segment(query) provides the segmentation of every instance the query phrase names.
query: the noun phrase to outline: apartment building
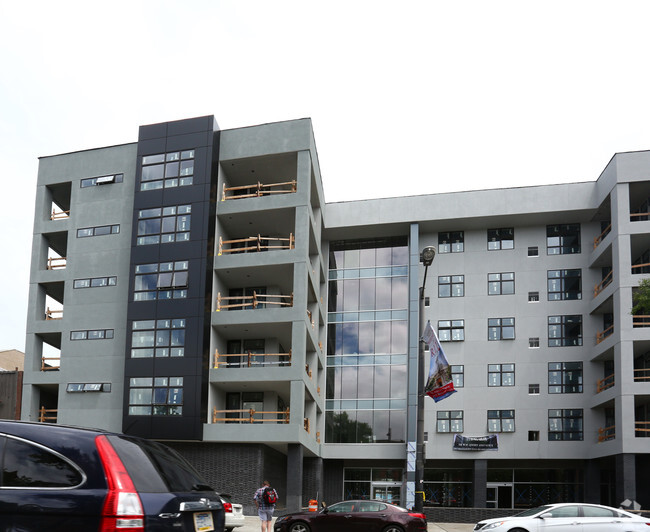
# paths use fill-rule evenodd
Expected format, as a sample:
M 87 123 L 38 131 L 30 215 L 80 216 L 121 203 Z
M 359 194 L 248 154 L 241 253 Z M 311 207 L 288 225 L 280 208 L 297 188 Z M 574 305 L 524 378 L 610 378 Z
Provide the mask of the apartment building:
M 416 442 L 420 287 L 424 286 L 424 316 L 437 332 L 451 367 L 457 393 L 438 403 L 425 399 L 425 462 L 421 492 L 428 511 L 525 508 L 546 502 L 580 500 L 616 504 L 628 498 L 650 507 L 650 495 L 644 475 L 650 468 L 650 318 L 631 315 L 633 292 L 650 271 L 650 152 L 618 153 L 594 182 L 390 198 L 326 204 L 311 121 L 304 119 L 221 131 L 212 116 L 141 126 L 137 142 L 40 158 L 32 255 L 22 419 L 107 428 L 167 442 L 193 461 L 213 484 L 246 504 L 263 477 L 277 486 L 283 507 L 294 510 L 313 498 L 331 502 L 345 498 L 370 497 L 408 504 L 409 444 Z M 433 245 L 438 251 L 425 280 L 420 251 Z

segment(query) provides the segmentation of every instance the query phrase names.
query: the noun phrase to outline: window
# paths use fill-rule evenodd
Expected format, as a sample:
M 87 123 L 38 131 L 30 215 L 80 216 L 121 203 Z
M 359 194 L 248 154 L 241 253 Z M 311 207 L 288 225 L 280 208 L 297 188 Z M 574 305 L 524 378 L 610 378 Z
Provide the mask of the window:
M 78 238 L 107 235 L 110 234 L 118 234 L 120 229 L 119 223 L 114 225 L 96 226 L 97 227 L 82 228 L 77 230 L 77 238 Z
M 115 183 L 119 183 L 123 182 L 123 174 L 119 173 L 121 174 L 116 174 L 97 177 L 82 179 L 80 183 L 81 188 L 84 188 L 92 186 L 110 184 Z
M 464 365 L 451 365 L 451 372 L 454 388 L 459 388 L 464 387 Z
M 507 273 L 492 273 L 488 274 L 488 295 L 506 295 L 515 293 L 515 275 L 512 271 Z
M 464 341 L 464 320 L 444 320 L 438 322 L 438 336 L 440 341 Z
M 70 340 L 89 340 L 110 339 L 114 338 L 114 329 L 106 329 L 104 330 L 91 330 L 71 331 L 70 336 Z
M 452 432 L 457 433 L 463 432 L 463 411 L 460 410 L 456 411 L 437 411 L 437 432 L 444 433 Z
M 540 346 L 539 337 L 533 337 L 529 338 L 529 348 L 539 348 Z
M 499 229 L 488 229 L 487 235 L 488 245 L 488 250 L 499 250 L 514 249 L 514 228 L 501 228 Z
M 186 329 L 186 319 L 162 319 L 160 320 L 145 320 L 132 322 L 131 348 L 131 358 L 172 357 L 184 357 L 184 352 Z
M 515 386 L 515 364 L 488 364 L 488 387 Z
M 488 340 L 492 341 L 507 340 L 515 340 L 515 318 L 488 318 Z
M 548 364 L 548 390 L 550 394 L 569 393 L 583 393 L 583 366 L 582 362 L 552 362 Z
M 528 431 L 528 441 L 539 441 L 539 431 Z
M 194 158 L 195 154 L 194 150 L 185 150 L 187 151 L 174 152 L 145 156 L 142 158 L 141 191 L 192 185 L 193 184 L 194 164 Z
M 138 214 L 138 218 L 137 245 L 143 245 L 176 242 L 186 241 L 190 240 L 191 205 L 180 205 L 176 206 L 163 207 L 140 210 Z
M 581 253 L 580 234 L 580 224 L 564 224 L 562 225 L 551 225 L 547 226 L 547 255 L 570 254 Z
M 581 269 L 571 269 L 569 270 L 548 270 L 547 275 L 548 301 L 567 300 L 581 300 Z
M 548 438 L 549 441 L 583 441 L 583 409 L 550 409 L 548 412 L 549 427 Z
M 464 275 L 454 275 L 452 276 L 438 276 L 438 295 L 440 298 L 451 297 L 464 297 Z
M 582 346 L 582 315 L 568 315 L 566 316 L 548 316 L 548 347 L 573 346 Z
M 529 292 L 528 295 L 528 302 L 539 302 L 539 292 Z
M 515 415 L 515 410 L 488 410 L 487 414 L 488 428 L 488 432 L 492 433 L 505 432 L 515 432 L 515 425 L 514 421 Z
M 538 384 L 529 384 L 529 395 L 539 395 L 540 391 L 540 385 Z
M 96 392 L 111 392 L 111 383 L 68 383 L 66 387 L 66 392 L 71 393 Z
M 134 296 L 134 301 L 140 301 L 160 299 L 179 299 L 187 297 L 188 275 L 188 261 L 178 261 L 156 264 L 147 264 L 137 265 L 135 271 Z
M 528 257 L 537 257 L 539 254 L 538 247 L 536 246 L 532 246 L 534 247 L 528 247 Z
M 182 415 L 183 395 L 183 377 L 155 377 L 153 378 L 141 377 L 139 378 L 131 378 L 129 384 L 129 415 L 146 415 L 177 416 Z
M 73 283 L 73 288 L 91 288 L 95 287 L 116 286 L 117 284 L 117 276 L 112 276 L 110 277 L 103 277 L 80 279 L 75 279 Z
M 444 232 L 438 234 L 438 253 L 455 253 L 464 251 L 464 231 L 457 231 L 455 232 Z

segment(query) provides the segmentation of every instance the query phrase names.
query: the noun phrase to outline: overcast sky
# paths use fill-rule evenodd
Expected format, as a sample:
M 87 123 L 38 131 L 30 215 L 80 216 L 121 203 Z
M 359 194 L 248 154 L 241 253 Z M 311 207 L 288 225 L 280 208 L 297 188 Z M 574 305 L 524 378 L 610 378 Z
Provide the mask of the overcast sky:
M 136 141 L 139 125 L 213 114 L 222 129 L 304 117 L 312 118 L 327 202 L 391 196 L 595 180 L 615 152 L 650 149 L 649 30 L 650 2 L 619 0 L 446 0 L 396 1 L 368 0 L 213 0 L 77 2 L 0 0 L 0 160 L 4 168 L 2 220 L 2 277 L 5 283 L 0 313 L 0 349 L 24 348 L 36 176 L 39 156 Z

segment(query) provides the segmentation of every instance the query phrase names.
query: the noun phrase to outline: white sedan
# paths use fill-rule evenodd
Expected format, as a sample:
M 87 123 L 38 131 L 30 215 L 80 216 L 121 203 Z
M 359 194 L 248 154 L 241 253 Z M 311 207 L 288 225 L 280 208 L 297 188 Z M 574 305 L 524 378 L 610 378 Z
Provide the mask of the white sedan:
M 242 505 L 240 504 L 233 503 L 229 494 L 220 493 L 220 497 L 224 508 L 225 516 L 225 521 L 224 530 L 227 532 L 232 532 L 234 528 L 244 526 L 245 522 Z
M 473 530 L 484 532 L 634 532 L 641 531 L 650 532 L 650 520 L 626 511 L 605 506 L 592 504 L 560 503 L 562 504 L 550 504 L 527 510 L 511 517 L 497 518 L 483 520 L 476 524 Z

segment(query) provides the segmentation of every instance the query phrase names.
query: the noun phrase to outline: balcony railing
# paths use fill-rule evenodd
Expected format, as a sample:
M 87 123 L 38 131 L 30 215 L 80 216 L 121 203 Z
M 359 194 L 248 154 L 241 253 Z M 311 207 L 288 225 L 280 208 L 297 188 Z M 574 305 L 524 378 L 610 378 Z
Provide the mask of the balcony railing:
M 644 368 L 640 369 L 634 369 L 634 381 L 637 382 L 650 382 L 650 368 Z
M 57 417 L 58 409 L 46 409 L 45 407 L 41 407 L 39 411 L 39 422 L 44 423 L 42 422 L 46 422 L 57 423 Z
M 650 263 L 644 263 L 640 264 L 635 264 L 631 266 L 631 273 L 634 274 L 645 274 L 650 273 Z
M 70 211 L 58 211 L 54 209 L 53 208 L 51 215 L 51 220 L 64 219 L 69 218 Z
M 303 426 L 305 431 L 308 433 L 310 433 L 310 422 L 309 418 L 304 418 Z
M 635 437 L 650 437 L 650 421 L 635 421 Z
M 240 423 L 248 424 L 269 422 L 279 424 L 288 424 L 290 421 L 290 412 L 289 407 L 281 411 L 257 411 L 253 409 L 225 410 L 217 410 L 215 406 L 213 412 L 212 423 Z M 225 414 L 225 418 L 219 416 Z M 269 415 L 274 417 L 268 418 Z
M 266 305 L 273 305 L 291 307 L 293 306 L 293 292 L 291 295 L 271 294 L 257 294 L 255 291 L 252 296 L 221 296 L 219 291 L 217 299 L 217 305 L 216 312 L 226 309 L 257 309 L 261 304 L 263 309 Z M 236 301 L 233 303 L 227 303 L 230 301 Z
M 291 232 L 288 238 L 274 237 L 268 237 L 259 235 L 242 239 L 224 240 L 220 236 L 219 240 L 218 257 L 225 253 L 259 252 L 273 250 L 286 250 L 295 248 L 295 237 Z M 273 242 L 280 242 L 280 244 L 270 244 Z M 226 245 L 232 246 L 227 249 Z
M 50 270 L 65 268 L 66 266 L 66 261 L 67 263 L 66 257 L 49 257 L 47 263 L 47 269 Z
M 611 227 L 612 229 L 611 222 L 600 235 L 594 239 L 594 248 L 595 250 L 598 246 L 607 235 L 611 232 Z
M 614 386 L 615 384 L 615 374 L 612 374 L 598 381 L 597 386 L 597 393 L 599 393 L 605 390 Z
M 223 186 L 222 201 L 233 199 L 239 199 L 255 197 L 260 197 L 275 194 L 280 194 L 295 193 L 297 189 L 297 180 L 291 180 L 293 181 L 265 184 L 258 182 L 256 184 L 232 187 L 226 187 L 225 182 Z
M 604 279 L 599 283 L 595 285 L 594 290 L 594 297 L 595 297 L 601 292 L 612 282 L 613 278 L 613 273 L 611 270 Z
M 231 354 L 221 354 L 215 349 L 214 362 L 214 369 L 229 367 L 264 367 L 276 365 L 279 366 L 290 366 L 292 353 L 291 350 L 287 353 L 253 353 L 249 350 L 247 353 Z M 266 360 L 267 357 L 272 360 Z
M 63 309 L 50 309 L 49 306 L 46 310 L 45 315 L 45 319 L 48 320 L 59 320 L 63 318 Z
M 614 439 L 615 439 L 615 425 L 612 426 L 598 429 L 598 443 Z
M 49 357 L 43 356 L 41 360 L 42 360 L 41 367 L 41 371 L 51 371 L 60 369 L 60 363 L 61 357 Z M 57 365 L 53 365 L 47 361 L 55 361 L 59 363 Z
M 650 327 L 650 315 L 633 315 L 633 327 Z
M 638 221 L 644 221 L 650 219 L 650 213 L 631 213 L 630 216 L 630 220 L 631 222 Z
M 606 329 L 602 331 L 597 333 L 596 343 L 598 344 L 602 342 L 603 341 L 614 332 L 614 325 L 611 325 Z

